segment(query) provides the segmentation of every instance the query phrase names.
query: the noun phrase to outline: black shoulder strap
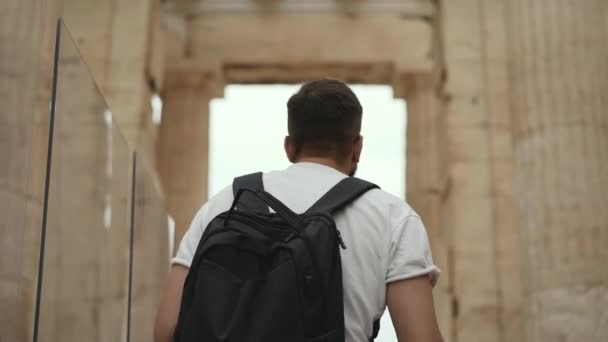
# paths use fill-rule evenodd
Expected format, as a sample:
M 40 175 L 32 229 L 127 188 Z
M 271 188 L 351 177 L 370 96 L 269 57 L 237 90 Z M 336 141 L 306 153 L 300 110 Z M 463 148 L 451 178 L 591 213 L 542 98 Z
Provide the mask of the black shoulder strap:
M 239 189 L 246 188 L 262 191 L 264 190 L 263 181 L 263 176 L 262 172 L 258 172 L 234 178 L 232 187 L 234 196 L 235 198 Z M 266 203 L 260 200 L 252 193 L 247 192 L 242 194 L 238 204 L 238 209 L 261 213 L 270 213 Z
M 307 212 L 321 212 L 334 213 L 340 210 L 366 192 L 375 188 L 380 188 L 374 184 L 355 177 L 347 177 L 340 181 L 316 202 Z
M 380 327 L 380 319 L 378 319 L 373 322 L 373 331 L 372 336 L 369 341 L 372 342 L 376 339 L 379 333 Z

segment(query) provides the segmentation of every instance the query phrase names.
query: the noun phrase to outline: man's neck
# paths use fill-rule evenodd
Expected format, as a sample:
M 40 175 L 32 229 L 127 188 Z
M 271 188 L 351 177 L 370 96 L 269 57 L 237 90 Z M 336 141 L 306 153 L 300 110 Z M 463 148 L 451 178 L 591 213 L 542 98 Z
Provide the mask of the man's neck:
M 302 157 L 295 161 L 296 163 L 301 162 L 315 163 L 324 165 L 335 169 L 342 173 L 348 175 L 350 171 L 348 166 L 343 165 L 335 160 L 331 158 L 318 157 L 314 157 L 310 156 L 312 157 Z

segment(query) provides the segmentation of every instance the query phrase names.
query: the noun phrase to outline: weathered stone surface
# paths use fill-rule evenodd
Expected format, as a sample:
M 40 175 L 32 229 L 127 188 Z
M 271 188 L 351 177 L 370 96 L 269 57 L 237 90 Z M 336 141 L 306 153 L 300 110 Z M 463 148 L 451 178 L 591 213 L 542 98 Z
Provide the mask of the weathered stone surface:
M 80 50 L 86 60 L 108 103 L 116 114 L 116 119 L 119 123 L 130 145 L 135 149 L 142 141 L 142 128 L 150 118 L 150 99 L 151 95 L 150 82 L 158 88 L 162 86 L 162 74 L 158 70 L 164 64 L 162 46 L 164 40 L 162 20 L 159 10 L 160 5 L 157 0 L 116 0 L 106 1 L 84 0 L 65 0 L 64 21 L 76 39 Z
M 408 89 L 401 95 L 406 99 L 408 106 L 407 137 L 407 175 L 406 179 L 407 187 L 407 200 L 423 219 L 428 233 L 435 262 L 441 270 L 441 278 L 434 290 L 434 295 L 437 315 L 440 328 L 446 342 L 451 342 L 453 317 L 453 294 L 451 288 L 451 274 L 447 242 L 449 235 L 441 221 L 441 183 L 439 167 L 439 118 L 441 107 L 440 101 L 436 95 L 436 86 L 438 81 L 427 75 L 401 79 L 406 84 L 402 87 Z
M 507 3 L 510 78 L 513 125 L 514 155 L 517 167 L 515 175 L 518 204 L 521 212 L 521 226 L 523 230 L 528 301 L 524 303 L 527 314 L 528 341 L 603 341 L 608 339 L 606 328 L 606 301 L 608 278 L 605 264 L 608 259 L 608 214 L 606 210 L 608 183 L 608 117 L 606 113 L 606 95 L 608 91 L 608 50 L 606 46 L 608 3 L 600 0 L 579 2 L 569 1 L 536 1 L 516 0 Z
M 154 321 L 169 266 L 168 219 L 164 198 L 161 191 L 161 186 L 152 170 L 153 164 L 138 156 L 136 163 L 135 207 L 134 230 L 131 318 L 131 341 L 144 342 L 153 340 Z
M 446 74 L 446 79 L 443 91 L 445 106 L 442 121 L 445 146 L 442 155 L 442 167 L 446 168 L 446 175 L 449 186 L 445 193 L 442 209 L 444 229 L 450 231 L 450 255 L 452 287 L 455 299 L 453 341 L 499 341 L 501 337 L 499 320 L 500 304 L 497 294 L 498 290 L 495 247 L 494 217 L 492 189 L 491 149 L 487 121 L 487 100 L 484 95 L 484 46 L 482 31 L 480 0 L 467 0 L 458 2 L 445 1 L 442 5 L 442 35 Z
M 166 197 L 168 210 L 175 220 L 176 226 L 176 244 L 180 241 L 195 214 L 207 198 L 208 151 L 209 103 L 212 97 L 208 88 L 175 85 L 164 92 L 163 118 L 160 130 L 158 146 L 158 167 Z
M 240 14 L 197 15 L 189 21 L 188 57 L 196 60 L 200 66 L 238 63 L 260 64 L 316 62 L 354 63 L 377 62 L 392 63 L 398 72 L 430 72 L 433 66 L 432 59 L 432 27 L 429 22 L 419 18 L 411 18 L 405 19 L 397 13 L 372 14 L 352 17 L 328 13 L 263 16 Z
M 511 115 L 509 103 L 510 93 L 508 71 L 506 19 L 505 14 L 505 2 L 501 0 L 484 1 L 481 5 L 484 64 L 484 86 L 485 106 L 487 111 L 488 141 L 491 153 L 490 158 L 492 185 L 491 184 L 493 218 L 494 244 L 496 260 L 497 301 L 499 305 L 499 327 L 502 341 L 525 341 L 525 311 L 523 307 L 525 302 L 524 283 L 524 245 L 523 247 L 514 183 L 515 169 L 511 131 Z
M 47 146 L 53 58 L 55 39 L 56 21 L 62 10 L 62 1 L 49 0 L 43 1 L 17 0 L 0 1 L 0 127 L 0 247 L 0 315 L 0 341 L 25 341 L 32 340 L 37 279 Z
M 531 316 L 534 321 L 534 327 L 529 336 L 530 341 L 564 341 L 568 342 L 581 341 L 605 341 L 608 333 L 608 287 L 590 287 L 578 286 L 570 288 L 560 288 L 537 291 L 531 296 Z
M 57 98 L 49 195 L 49 204 L 45 245 L 43 285 L 41 294 L 40 341 L 119 341 L 126 332 L 126 328 L 129 257 L 129 209 L 131 169 L 131 149 L 115 124 L 103 98 L 69 34 L 64 30 L 61 41 L 57 85 Z
M 397 13 L 404 17 L 424 17 L 430 19 L 436 15 L 436 6 L 433 0 L 401 0 L 397 1 L 391 0 L 357 1 L 315 1 L 283 0 L 279 1 L 271 0 L 252 1 L 248 0 L 209 0 L 205 1 L 183 0 L 174 0 L 169 2 L 166 7 L 168 11 L 192 16 L 201 14 L 212 15 L 232 13 L 266 15 L 270 14 L 317 13 L 329 12 L 350 15 L 357 15 L 373 13 Z

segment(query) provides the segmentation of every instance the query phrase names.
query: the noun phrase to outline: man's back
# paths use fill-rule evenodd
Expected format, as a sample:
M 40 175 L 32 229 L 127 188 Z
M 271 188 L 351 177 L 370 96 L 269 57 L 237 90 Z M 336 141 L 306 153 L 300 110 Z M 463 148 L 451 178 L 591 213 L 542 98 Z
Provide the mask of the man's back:
M 386 305 L 386 283 L 428 274 L 435 280 L 438 270 L 433 264 L 425 231 L 418 215 L 400 199 L 381 190 L 371 190 L 335 216 L 337 226 L 347 247 L 342 253 L 342 260 L 346 341 L 367 341 L 372 332 L 372 322 L 380 317 Z M 265 190 L 272 194 L 297 213 L 304 212 L 336 183 L 347 176 L 331 167 L 315 163 L 296 163 L 285 170 L 266 173 L 263 178 Z M 233 200 L 232 187 L 227 187 L 211 199 L 197 214 L 183 240 L 173 263 L 189 267 L 195 250 L 204 229 L 212 218 L 228 209 Z
M 380 317 L 387 303 L 399 339 L 405 341 L 442 341 L 437 325 L 430 280 L 434 282 L 439 271 L 433 264 L 425 230 L 418 215 L 401 200 L 380 190 L 370 190 L 335 216 L 337 226 L 348 249 L 342 252 L 342 262 L 346 342 L 365 341 L 372 335 L 372 322 Z M 285 171 L 271 172 L 264 175 L 265 189 L 296 212 L 302 213 L 341 179 L 356 172 L 363 146 L 361 131 L 362 106 L 356 96 L 343 81 L 323 79 L 306 83 L 287 102 L 287 135 L 284 141 L 285 157 L 294 164 Z M 198 212 L 183 239 L 169 275 L 159 310 L 155 327 L 156 341 L 168 342 L 173 338 L 184 282 L 194 253 L 203 231 L 211 219 L 228 208 L 233 200 L 232 189 L 228 187 L 215 196 Z

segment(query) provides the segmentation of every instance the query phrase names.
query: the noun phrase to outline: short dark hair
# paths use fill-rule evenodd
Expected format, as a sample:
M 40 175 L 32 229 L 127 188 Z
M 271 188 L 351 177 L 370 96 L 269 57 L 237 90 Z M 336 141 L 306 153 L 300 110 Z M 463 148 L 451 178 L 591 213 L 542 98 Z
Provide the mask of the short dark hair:
M 332 157 L 338 160 L 348 157 L 354 140 L 359 136 L 361 128 L 362 106 L 353 91 L 342 81 L 331 79 L 321 79 L 304 84 L 289 100 L 287 104 L 288 112 L 288 131 L 295 146 L 296 155 L 302 153 L 313 156 Z

